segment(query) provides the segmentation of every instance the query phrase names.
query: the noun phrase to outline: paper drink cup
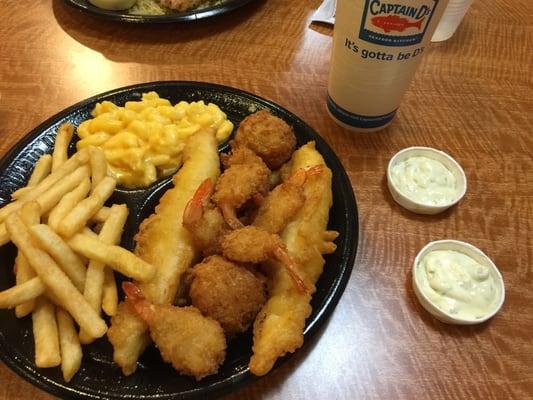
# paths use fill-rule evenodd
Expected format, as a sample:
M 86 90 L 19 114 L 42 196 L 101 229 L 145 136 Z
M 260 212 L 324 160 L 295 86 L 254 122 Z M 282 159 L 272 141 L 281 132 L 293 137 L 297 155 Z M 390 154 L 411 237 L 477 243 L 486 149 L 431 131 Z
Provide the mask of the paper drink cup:
M 449 0 L 337 0 L 337 7 L 328 88 L 327 108 L 333 119 L 341 125 L 350 129 L 361 131 L 370 131 L 382 129 L 392 122 L 401 100 L 411 81 L 443 12 Z

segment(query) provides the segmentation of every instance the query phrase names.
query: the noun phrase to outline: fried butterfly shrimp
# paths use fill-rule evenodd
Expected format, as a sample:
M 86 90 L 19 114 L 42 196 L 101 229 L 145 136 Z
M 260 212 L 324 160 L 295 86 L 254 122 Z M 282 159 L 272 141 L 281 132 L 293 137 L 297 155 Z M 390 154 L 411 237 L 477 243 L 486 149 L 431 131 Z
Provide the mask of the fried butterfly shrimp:
M 126 301 L 149 327 L 150 336 L 160 351 L 164 361 L 171 363 L 178 372 L 194 377 L 199 380 L 208 375 L 215 374 L 225 358 L 226 342 L 223 330 L 218 322 L 208 317 L 204 317 L 196 307 L 176 307 L 169 305 L 156 305 L 146 300 L 138 287 L 130 282 L 124 282 L 123 288 L 127 296 Z
M 193 278 L 189 293 L 193 306 L 197 307 L 203 314 L 218 321 L 229 336 L 246 331 L 254 320 L 266 300 L 266 290 L 264 277 L 244 267 L 229 261 L 220 256 L 211 256 L 193 268 Z
M 288 255 L 286 247 L 281 239 L 278 235 L 270 233 L 262 229 L 252 226 L 247 226 L 228 233 L 222 240 L 222 247 L 223 255 L 230 260 L 238 262 L 257 264 L 272 259 L 281 263 L 291 278 L 295 286 L 302 292 L 308 292 L 308 288 L 301 277 L 298 271 L 298 267 L 294 260 Z
M 270 171 L 263 161 L 250 150 L 246 148 L 238 148 L 229 156 L 224 158 L 224 164 L 228 167 L 218 179 L 212 199 L 219 208 L 228 224 L 234 229 L 242 227 L 243 225 L 236 215 L 236 211 L 249 200 L 257 196 L 263 197 L 268 191 Z
M 235 148 L 242 147 L 247 147 L 263 159 L 266 165 L 273 170 L 277 169 L 290 158 L 295 149 L 296 143 L 296 139 L 292 128 L 281 119 L 273 115 L 267 110 L 261 110 L 245 118 L 240 124 L 232 144 Z
M 221 253 L 221 238 L 231 229 L 225 221 L 219 209 L 210 201 L 210 197 L 213 186 L 211 179 L 206 179 L 198 188 L 192 198 L 188 203 L 183 214 L 183 225 L 191 234 L 197 247 L 201 250 L 203 255 L 207 256 Z
M 323 170 L 322 166 L 317 166 L 307 169 L 299 169 L 284 182 L 275 187 L 265 198 L 261 204 L 253 221 L 252 225 L 259 227 L 271 233 L 279 233 L 293 218 L 305 202 L 305 197 L 303 189 L 304 184 L 308 176 L 320 174 Z

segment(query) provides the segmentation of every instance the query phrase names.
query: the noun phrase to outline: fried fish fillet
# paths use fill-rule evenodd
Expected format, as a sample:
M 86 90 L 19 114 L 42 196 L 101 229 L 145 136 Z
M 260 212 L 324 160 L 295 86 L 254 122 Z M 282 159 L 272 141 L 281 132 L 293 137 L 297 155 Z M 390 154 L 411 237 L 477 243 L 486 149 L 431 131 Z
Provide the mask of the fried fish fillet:
M 337 236 L 337 232 L 327 231 L 329 211 L 332 204 L 331 171 L 326 165 L 322 157 L 315 148 L 315 142 L 310 142 L 294 152 L 287 171 L 290 176 L 300 169 L 306 169 L 320 165 L 324 166 L 321 173 L 308 177 L 304 185 L 305 202 L 299 212 L 281 233 L 281 237 L 286 246 L 290 256 L 296 261 L 299 274 L 304 280 L 306 286 L 315 291 L 315 284 L 322 272 L 325 261 L 322 255 L 334 252 L 336 247 L 332 241 Z M 249 363 L 249 368 L 253 374 L 261 376 L 269 372 L 277 359 L 287 353 L 292 352 L 302 346 L 305 322 L 312 310 L 310 303 L 312 294 L 300 291 L 295 287 L 286 269 L 280 263 L 270 262 L 267 265 L 271 282 L 268 301 L 259 313 L 254 323 L 253 354 Z
M 183 153 L 184 163 L 173 179 L 174 187 L 166 191 L 152 215 L 143 221 L 136 236 L 135 254 L 156 267 L 156 275 L 150 282 L 138 284 L 146 298 L 151 302 L 159 305 L 172 303 L 176 294 L 182 274 L 190 267 L 198 256 L 198 251 L 188 231 L 182 225 L 183 213 L 186 205 L 202 182 L 209 178 L 215 182 L 220 173 L 219 159 L 215 131 L 210 128 L 195 134 L 188 141 Z M 129 307 L 121 305 L 113 319 L 107 335 L 114 348 L 114 359 L 120 366 L 125 376 L 135 372 L 138 358 L 150 342 L 146 324 Z

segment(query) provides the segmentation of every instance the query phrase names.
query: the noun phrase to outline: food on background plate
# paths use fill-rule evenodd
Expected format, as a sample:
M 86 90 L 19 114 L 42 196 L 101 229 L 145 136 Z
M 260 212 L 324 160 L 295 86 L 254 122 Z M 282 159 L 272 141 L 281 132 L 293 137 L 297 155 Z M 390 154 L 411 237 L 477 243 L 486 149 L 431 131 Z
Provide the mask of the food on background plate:
M 161 5 L 170 9 L 180 12 L 187 11 L 192 9 L 197 8 L 202 5 L 210 4 L 210 1 L 200 0 L 159 0 Z
M 222 3 L 222 0 L 212 1 L 214 0 L 87 0 L 96 7 L 108 10 L 128 10 L 128 13 L 140 15 L 161 15 L 170 14 L 174 12 L 182 12 L 201 8 L 220 3 Z
M 200 130 L 210 127 L 216 129 L 216 137 L 219 143 L 224 142 L 232 133 L 233 125 L 217 105 L 210 103 L 206 105 L 203 101 L 189 103 L 182 101 L 173 106 L 168 100 L 160 98 L 156 92 L 143 93 L 141 101 L 127 101 L 123 108 L 109 101 L 97 103 L 92 113 L 94 118 L 82 122 L 76 131 L 80 139 L 77 144 L 78 150 L 91 146 L 102 148 L 108 163 L 109 174 L 114 177 L 120 185 L 131 188 L 147 187 L 162 177 L 174 174 L 183 162 L 182 155 L 187 139 Z
M 199 254 L 189 232 L 183 226 L 182 221 L 184 209 L 200 184 L 207 179 L 217 180 L 220 171 L 219 158 L 214 129 L 209 128 L 199 132 L 191 137 L 184 150 L 184 164 L 173 179 L 174 187 L 166 191 L 152 215 L 143 221 L 135 238 L 136 242 L 135 254 L 156 267 L 154 279 L 139 286 L 144 296 L 152 303 L 159 305 L 172 303 L 179 287 L 182 275 L 193 263 Z M 135 371 L 138 359 L 150 341 L 148 336 L 147 327 L 129 307 L 121 307 L 113 319 L 108 335 L 114 349 L 114 359 L 120 366 L 125 375 L 130 375 Z
M 130 8 L 136 4 L 138 0 L 87 0 L 96 7 L 108 10 L 125 10 Z

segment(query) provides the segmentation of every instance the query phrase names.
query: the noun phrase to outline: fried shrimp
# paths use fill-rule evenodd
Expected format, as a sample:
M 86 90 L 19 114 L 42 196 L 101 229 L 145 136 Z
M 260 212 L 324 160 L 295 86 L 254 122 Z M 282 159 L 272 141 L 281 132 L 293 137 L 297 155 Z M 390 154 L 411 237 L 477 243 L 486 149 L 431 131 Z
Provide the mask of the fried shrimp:
M 236 211 L 248 201 L 256 196 L 263 196 L 268 192 L 270 171 L 263 161 L 250 150 L 246 148 L 238 148 L 233 151 L 231 155 L 224 158 L 224 164 L 228 167 L 218 179 L 212 199 L 220 209 L 227 223 L 234 229 L 239 228 L 243 226 L 242 222 L 237 218 Z
M 273 170 L 277 169 L 290 158 L 295 149 L 296 143 L 296 139 L 292 128 L 281 119 L 273 115 L 267 110 L 261 110 L 245 118 L 240 124 L 232 144 L 235 148 L 242 147 L 247 147 L 263 159 L 266 165 Z
M 130 282 L 124 282 L 123 288 L 127 296 L 126 301 L 148 326 L 151 338 L 159 349 L 164 360 L 172 364 L 175 369 L 180 373 L 194 377 L 199 380 L 208 375 L 215 374 L 225 358 L 226 342 L 223 330 L 218 322 L 210 318 L 203 316 L 197 308 L 191 306 L 187 307 L 176 307 L 169 305 L 156 305 L 146 300 L 138 287 Z
M 244 267 L 229 261 L 220 256 L 211 256 L 193 268 L 193 278 L 189 294 L 193 305 L 199 309 L 203 314 L 218 321 L 228 336 L 246 331 L 253 321 L 266 300 L 265 278 Z
M 210 201 L 210 197 L 213 187 L 211 179 L 206 179 L 198 188 L 186 207 L 183 216 L 183 226 L 190 232 L 194 239 L 196 246 L 201 250 L 204 257 L 215 254 L 221 253 L 221 238 L 231 229 L 225 221 L 219 209 Z
M 284 182 L 275 187 L 265 198 L 261 204 L 253 221 L 252 225 L 259 227 L 271 233 L 279 233 L 291 221 L 298 211 L 303 205 L 305 201 L 303 186 L 308 176 L 319 174 L 323 171 L 322 166 L 317 166 L 307 169 L 299 169 Z
M 286 247 L 278 235 L 270 233 L 257 227 L 251 226 L 247 226 L 228 233 L 222 240 L 222 251 L 224 256 L 230 260 L 238 262 L 257 264 L 272 259 L 279 261 L 285 268 L 293 281 L 294 285 L 302 292 L 307 292 L 308 290 L 298 271 L 298 267 L 292 258 L 288 255 Z

